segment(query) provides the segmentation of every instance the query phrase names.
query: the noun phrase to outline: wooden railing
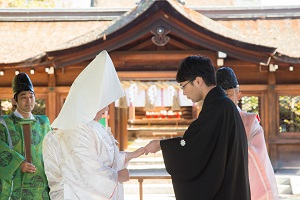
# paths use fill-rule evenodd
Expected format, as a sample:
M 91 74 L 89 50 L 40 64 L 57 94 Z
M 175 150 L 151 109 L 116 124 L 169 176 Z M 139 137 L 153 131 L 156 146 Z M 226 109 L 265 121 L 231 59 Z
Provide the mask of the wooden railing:
M 130 179 L 137 179 L 139 183 L 139 194 L 140 200 L 143 200 L 143 183 L 144 179 L 171 179 L 171 176 L 169 175 L 132 175 L 131 174 Z

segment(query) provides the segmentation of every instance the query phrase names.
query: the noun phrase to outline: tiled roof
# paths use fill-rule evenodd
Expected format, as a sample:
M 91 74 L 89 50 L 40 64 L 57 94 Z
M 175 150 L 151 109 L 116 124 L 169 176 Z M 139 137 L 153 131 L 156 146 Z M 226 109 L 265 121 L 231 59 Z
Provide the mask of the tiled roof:
M 266 46 L 272 46 L 277 47 L 277 52 L 283 55 L 286 55 L 293 58 L 300 58 L 300 49 L 298 44 L 300 43 L 300 19 L 270 19 L 266 20 L 262 19 L 260 20 L 244 20 L 236 21 L 238 20 L 218 21 L 218 22 L 223 25 L 243 35 L 244 38 Z
M 70 40 L 78 37 L 97 28 L 101 27 L 105 27 L 108 21 L 87 21 L 83 22 L 0 22 L 0 64 L 15 63 L 21 62 L 31 58 L 37 58 L 43 55 L 47 51 L 57 47 L 59 45 L 65 43 Z
M 178 5 L 180 4 L 175 4 L 173 1 L 173 6 L 183 15 L 200 26 L 205 28 L 209 30 L 214 33 L 221 35 L 227 38 L 231 38 L 231 39 L 249 43 L 251 44 L 262 45 L 262 44 L 243 35 L 238 31 L 236 31 L 217 22 L 189 8 L 181 6 Z M 276 46 L 269 45 L 265 45 L 270 47 L 274 47 Z
M 156 0 L 149 0 L 123 15 L 119 18 L 113 21 L 61 21 L 39 22 L 0 22 L 0 64 L 18 63 L 41 57 L 47 52 L 79 46 L 96 40 L 100 38 L 105 34 L 108 35 L 118 30 L 135 19 L 148 9 Z M 300 50 L 297 46 L 300 41 L 300 19 L 260 19 L 252 20 L 248 19 L 238 20 L 221 20 L 215 21 L 208 18 L 191 9 L 185 7 L 175 1 L 169 0 L 164 0 L 169 2 L 178 12 L 198 25 L 216 34 L 235 40 L 257 45 L 272 47 L 276 47 L 278 53 L 293 58 L 300 58 Z
M 144 3 L 136 7 L 132 10 L 119 17 L 119 18 L 112 22 L 110 26 L 105 30 L 102 28 L 96 29 L 70 41 L 61 45 L 56 50 L 66 49 L 82 45 L 93 41 L 103 37 L 104 34 L 109 35 L 116 31 L 125 26 L 142 14 L 151 7 L 153 3 L 159 0 L 149 0 Z M 257 41 L 250 38 L 244 36 L 238 32 L 231 29 L 193 10 L 184 6 L 177 2 L 172 0 L 164 0 L 171 4 L 175 9 L 188 19 L 207 30 L 223 37 L 238 41 L 247 43 L 255 45 L 263 45 Z M 275 46 L 267 46 L 270 47 L 277 47 Z
M 103 37 L 103 34 L 108 35 L 116 31 L 135 19 L 141 14 L 149 8 L 155 1 L 156 0 L 149 0 L 139 6 L 136 7 L 132 10 L 126 13 L 110 23 L 110 26 L 104 27 L 108 29 L 104 29 L 103 27 L 100 27 L 92 31 L 88 32 L 80 37 L 75 38 L 61 45 L 54 50 L 57 50 L 65 49 L 69 48 L 74 47 L 91 42 L 98 39 Z

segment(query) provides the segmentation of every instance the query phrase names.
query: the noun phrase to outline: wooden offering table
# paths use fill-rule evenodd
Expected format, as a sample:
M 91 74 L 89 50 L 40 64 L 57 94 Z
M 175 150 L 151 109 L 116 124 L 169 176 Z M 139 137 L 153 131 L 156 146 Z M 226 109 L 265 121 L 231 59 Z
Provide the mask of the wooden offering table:
M 188 126 L 191 122 L 193 120 L 188 120 L 181 118 L 170 118 L 141 118 L 143 119 L 128 120 L 128 135 L 132 137 L 154 137 L 165 138 L 181 136 L 183 135 Z

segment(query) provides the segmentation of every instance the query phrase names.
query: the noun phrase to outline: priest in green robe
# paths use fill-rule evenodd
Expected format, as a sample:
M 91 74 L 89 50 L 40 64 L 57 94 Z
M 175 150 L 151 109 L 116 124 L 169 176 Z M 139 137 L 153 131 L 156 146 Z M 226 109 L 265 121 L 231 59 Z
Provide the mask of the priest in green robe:
M 13 199 L 19 199 L 42 200 L 49 199 L 49 189 L 46 177 L 44 171 L 44 167 L 42 157 L 42 142 L 45 136 L 51 129 L 48 117 L 41 115 L 34 115 L 31 113 L 35 105 L 35 95 L 33 86 L 30 79 L 26 73 L 20 73 L 14 77 L 12 84 L 14 96 L 12 101 L 16 108 L 13 114 L 5 116 L 1 116 L 0 121 L 0 200 Z M 28 137 L 25 133 L 24 124 L 30 124 L 30 129 L 27 130 Z

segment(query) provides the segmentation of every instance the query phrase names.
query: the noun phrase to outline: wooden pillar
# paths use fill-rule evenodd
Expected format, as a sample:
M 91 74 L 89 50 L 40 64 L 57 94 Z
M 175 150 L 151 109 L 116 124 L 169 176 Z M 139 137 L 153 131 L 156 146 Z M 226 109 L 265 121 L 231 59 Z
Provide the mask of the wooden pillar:
M 260 113 L 261 123 L 260 121 L 262 128 L 263 126 L 265 140 L 266 146 L 269 153 L 269 141 L 268 141 L 270 129 L 269 131 L 269 112 L 268 114 L 270 107 L 269 109 L 268 101 L 269 103 L 268 96 L 268 90 L 264 90 L 266 91 L 263 91 L 260 97 Z
M 140 200 L 143 200 L 143 180 L 141 177 L 139 180 L 138 178 L 139 186 L 139 194 Z
M 269 144 L 269 156 L 274 169 L 278 168 L 278 155 L 277 148 L 278 150 L 277 144 L 272 143 L 273 139 L 277 138 L 277 131 L 278 133 L 277 126 L 277 115 L 278 111 L 277 100 L 275 91 L 276 79 L 275 72 L 269 72 L 269 76 L 268 83 L 269 87 L 268 92 L 268 101 L 266 105 L 267 105 L 268 110 L 266 118 L 268 118 L 269 119 L 268 130 L 264 130 L 266 131 L 266 138 L 268 142 L 272 142 Z
M 128 108 L 121 108 L 120 119 L 120 148 L 121 150 L 125 150 L 127 148 L 128 144 L 128 134 L 127 130 L 128 118 Z
M 48 95 L 47 110 L 47 115 L 50 121 L 50 123 L 52 123 L 56 117 L 57 116 L 56 111 L 56 105 L 57 107 L 56 98 L 56 92 L 55 92 L 53 87 L 49 87 Z
M 115 120 L 116 126 L 116 139 L 119 141 L 120 145 L 119 147 L 121 151 L 125 150 L 127 148 L 128 142 L 127 122 L 128 120 L 128 108 L 122 108 L 118 107 L 117 109 L 116 107 L 116 116 Z
M 50 123 L 52 123 L 56 117 L 58 113 L 56 113 L 56 108 L 57 104 L 56 99 L 56 90 L 55 92 L 56 81 L 55 74 L 49 74 L 48 77 L 49 77 L 48 86 L 48 98 L 47 107 L 47 111 L 46 113 L 50 121 Z

